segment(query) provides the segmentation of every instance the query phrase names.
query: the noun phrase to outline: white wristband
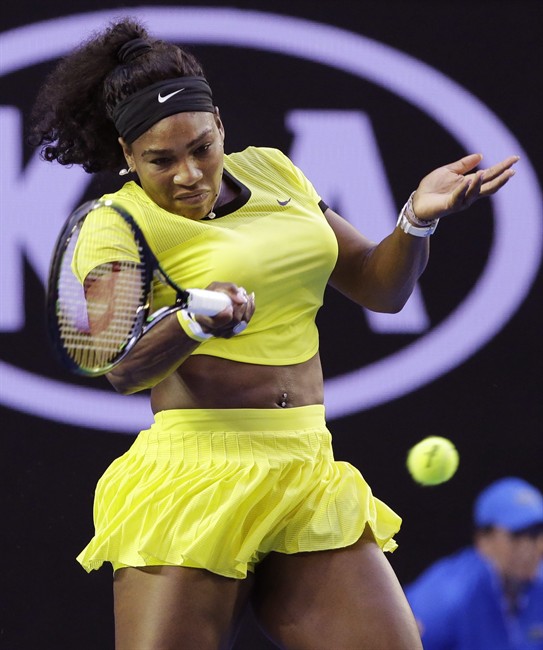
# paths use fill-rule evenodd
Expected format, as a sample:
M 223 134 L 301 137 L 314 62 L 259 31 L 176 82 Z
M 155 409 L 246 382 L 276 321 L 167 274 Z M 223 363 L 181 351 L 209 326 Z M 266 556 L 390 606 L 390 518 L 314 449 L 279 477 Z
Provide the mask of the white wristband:
M 438 219 L 434 219 L 430 221 L 424 221 L 417 218 L 414 212 L 412 201 L 414 193 L 413 192 L 404 206 L 401 211 L 396 226 L 398 227 L 407 234 L 419 237 L 428 237 L 434 233 L 440 220 Z
M 204 332 L 200 324 L 194 318 L 192 314 L 185 309 L 177 310 L 177 318 L 182 328 L 188 337 L 196 341 L 202 342 L 210 338 L 213 338 L 213 334 Z

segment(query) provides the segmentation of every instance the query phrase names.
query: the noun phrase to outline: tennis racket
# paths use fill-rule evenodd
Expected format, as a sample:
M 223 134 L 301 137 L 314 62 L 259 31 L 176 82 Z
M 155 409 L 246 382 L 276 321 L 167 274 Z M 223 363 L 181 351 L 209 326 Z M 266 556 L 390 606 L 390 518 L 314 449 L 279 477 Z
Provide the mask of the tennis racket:
M 56 242 L 50 267 L 46 302 L 49 335 L 54 349 L 62 364 L 74 373 L 86 376 L 100 376 L 110 371 L 129 353 L 139 338 L 172 312 L 185 308 L 196 314 L 213 316 L 232 304 L 226 293 L 197 289 L 184 289 L 176 285 L 162 269 L 134 218 L 123 208 L 109 200 L 92 200 L 83 204 L 72 213 L 66 222 Z M 154 277 L 170 287 L 176 292 L 175 304 L 152 312 L 152 285 Z M 96 259 L 109 260 L 96 266 L 91 265 L 93 255 Z M 85 264 L 92 266 L 87 273 Z

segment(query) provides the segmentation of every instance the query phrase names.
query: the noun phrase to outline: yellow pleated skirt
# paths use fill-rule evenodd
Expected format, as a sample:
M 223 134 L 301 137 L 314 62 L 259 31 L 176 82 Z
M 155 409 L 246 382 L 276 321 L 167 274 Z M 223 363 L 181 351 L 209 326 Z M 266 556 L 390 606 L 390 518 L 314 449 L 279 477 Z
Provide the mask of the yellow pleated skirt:
M 202 568 L 227 577 L 244 578 L 269 552 L 292 553 L 340 548 L 356 543 L 368 523 L 381 549 L 392 552 L 396 546 L 393 536 L 399 529 L 402 520 L 387 506 L 376 498 L 358 470 L 348 463 L 334 461 L 330 434 L 325 425 L 324 407 L 318 405 L 297 408 L 257 409 L 173 410 L 157 413 L 153 425 L 139 434 L 130 449 L 110 465 L 97 485 L 94 509 L 95 535 L 77 559 L 87 571 L 99 568 L 106 561 L 114 567 L 168 565 Z

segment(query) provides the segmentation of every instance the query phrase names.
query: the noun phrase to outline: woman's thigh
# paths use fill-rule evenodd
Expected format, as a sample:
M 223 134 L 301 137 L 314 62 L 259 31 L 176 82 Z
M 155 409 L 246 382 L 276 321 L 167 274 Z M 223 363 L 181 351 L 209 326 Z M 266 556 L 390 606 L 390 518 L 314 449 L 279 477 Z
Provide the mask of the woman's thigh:
M 423 650 L 415 621 L 401 587 L 388 561 L 374 540 L 371 530 L 367 529 L 361 539 L 355 545 L 342 549 L 290 555 L 272 553 L 258 566 L 253 598 L 256 616 L 270 637 L 282 647 L 291 650 L 406 650 Z
M 114 588 L 116 650 L 213 650 L 228 648 L 230 638 L 248 598 L 254 576 L 239 580 L 224 577 L 200 569 L 166 566 L 157 567 L 123 568 L 115 571 Z

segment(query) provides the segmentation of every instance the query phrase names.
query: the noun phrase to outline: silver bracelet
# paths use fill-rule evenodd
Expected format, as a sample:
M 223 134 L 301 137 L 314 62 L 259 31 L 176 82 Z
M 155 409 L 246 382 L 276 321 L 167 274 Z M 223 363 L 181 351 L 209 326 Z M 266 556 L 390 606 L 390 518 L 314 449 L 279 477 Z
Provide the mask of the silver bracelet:
M 178 321 L 189 338 L 201 342 L 213 338 L 213 334 L 204 332 L 199 322 L 195 320 L 193 314 L 184 309 L 182 309 L 177 312 Z
M 179 323 L 187 336 L 195 341 L 202 342 L 214 337 L 213 332 L 204 332 L 199 322 L 195 318 L 193 313 L 189 312 L 185 309 L 180 309 L 177 313 Z M 249 324 L 243 320 L 232 328 L 233 335 L 237 335 L 244 331 Z
M 439 222 L 439 218 L 425 221 L 418 218 L 415 214 L 413 207 L 413 197 L 415 192 L 412 192 L 408 200 L 400 212 L 396 226 L 398 227 L 407 234 L 419 237 L 427 237 L 433 234 L 435 231 Z

